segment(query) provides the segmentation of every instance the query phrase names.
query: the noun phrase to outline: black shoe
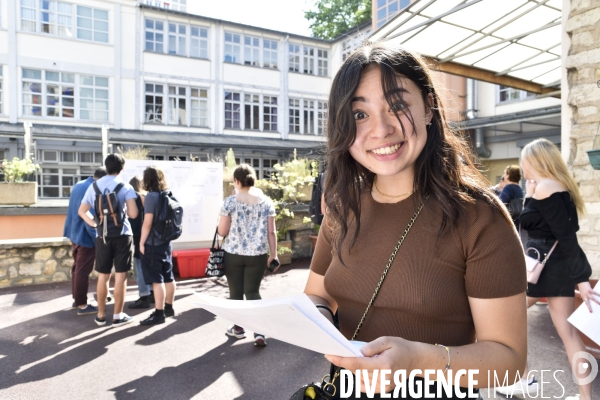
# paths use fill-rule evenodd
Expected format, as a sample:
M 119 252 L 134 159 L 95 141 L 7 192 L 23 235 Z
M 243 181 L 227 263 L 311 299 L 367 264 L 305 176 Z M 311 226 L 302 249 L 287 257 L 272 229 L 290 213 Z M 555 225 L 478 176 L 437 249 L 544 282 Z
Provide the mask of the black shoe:
M 165 307 L 164 312 L 165 317 L 174 317 L 175 313 L 173 308 L 166 308 Z
M 139 309 L 150 308 L 150 303 L 147 298 L 147 296 L 145 300 L 141 297 L 133 303 L 128 304 L 128 308 L 131 309 Z
M 150 316 L 150 317 L 144 320 L 140 321 L 140 325 L 153 325 L 165 323 L 165 318 L 164 314 L 160 316 L 160 317 L 156 315 L 156 312 L 153 312 Z

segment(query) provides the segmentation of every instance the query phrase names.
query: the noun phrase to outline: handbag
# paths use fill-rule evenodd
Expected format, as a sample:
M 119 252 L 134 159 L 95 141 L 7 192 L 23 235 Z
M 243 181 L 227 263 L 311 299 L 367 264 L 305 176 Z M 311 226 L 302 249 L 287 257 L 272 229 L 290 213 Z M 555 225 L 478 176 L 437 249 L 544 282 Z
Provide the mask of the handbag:
M 332 400 L 337 392 L 337 380 L 340 374 L 341 368 L 331 364 L 330 370 L 329 374 L 325 375 L 322 379 L 320 383 L 312 383 L 304 386 L 295 392 L 289 400 Z M 381 278 L 353 335 L 351 340 L 355 340 L 360 330 L 363 325 L 367 315 L 379 292 L 385 278 L 394 260 L 396 255 L 405 239 L 412 226 L 416 220 L 429 196 L 427 195 L 424 202 L 418 208 L 415 212 L 395 247 L 385 268 Z
M 217 228 L 214 235 L 209 257 L 205 272 L 206 276 L 213 277 L 222 277 L 225 273 L 223 261 L 224 259 L 224 251 L 221 246 L 218 242 L 218 228 Z
M 527 273 L 527 280 L 529 283 L 536 284 L 538 281 L 545 264 L 557 245 L 558 243 L 558 239 L 554 244 L 551 249 L 545 257 L 543 261 L 540 261 L 540 253 L 536 248 L 530 247 L 525 250 L 525 257 Z M 533 258 L 527 254 L 531 249 L 537 253 L 537 258 Z

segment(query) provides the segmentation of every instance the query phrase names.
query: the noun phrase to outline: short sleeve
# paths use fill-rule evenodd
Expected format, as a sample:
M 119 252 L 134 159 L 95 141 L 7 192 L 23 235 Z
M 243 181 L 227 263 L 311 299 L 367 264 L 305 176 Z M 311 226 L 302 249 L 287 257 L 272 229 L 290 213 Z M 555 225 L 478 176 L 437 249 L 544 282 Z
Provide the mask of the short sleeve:
M 268 216 L 271 217 L 275 217 L 276 215 L 275 207 L 273 202 L 269 199 L 267 199 L 268 209 Z
M 320 228 L 317 241 L 311 262 L 310 269 L 319 275 L 324 276 L 330 265 L 333 257 L 332 252 L 332 244 L 333 232 L 330 226 L 333 226 L 327 215 L 324 218 Z
M 131 185 L 127 184 L 124 187 L 125 190 L 126 188 L 125 198 L 126 202 L 128 200 L 137 198 L 137 195 L 135 191 Z
M 95 199 L 95 193 L 94 188 L 92 183 L 87 189 L 82 199 L 81 204 L 87 205 L 91 207 L 93 207 Z
M 144 206 L 144 213 L 147 214 L 154 214 L 158 197 L 154 194 L 156 193 L 148 193 L 148 194 L 145 199 Z
M 234 196 L 230 196 L 225 199 L 222 207 L 219 214 L 222 216 L 231 216 L 234 211 L 234 206 L 233 202 Z
M 524 253 L 520 239 L 511 221 L 507 219 L 502 210 L 496 209 L 482 200 L 478 200 L 476 204 L 467 206 L 466 223 L 461 225 L 458 231 L 461 240 L 466 262 L 465 285 L 467 296 L 475 298 L 502 298 L 525 292 L 527 287 Z

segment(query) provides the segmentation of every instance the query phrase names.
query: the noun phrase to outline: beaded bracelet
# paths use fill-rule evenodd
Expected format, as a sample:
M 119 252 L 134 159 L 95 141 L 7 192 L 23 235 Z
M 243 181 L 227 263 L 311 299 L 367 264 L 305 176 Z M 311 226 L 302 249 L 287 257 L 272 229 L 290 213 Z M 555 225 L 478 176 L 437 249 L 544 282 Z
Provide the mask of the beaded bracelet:
M 450 368 L 450 348 L 444 345 L 435 343 L 435 346 L 439 346 L 444 348 L 447 351 L 448 361 L 445 367 L 444 372 L 445 374 Z
M 327 310 L 331 315 L 332 317 L 332 321 L 334 318 L 334 314 L 331 308 L 325 305 L 321 304 L 316 304 L 315 307 L 318 308 Z

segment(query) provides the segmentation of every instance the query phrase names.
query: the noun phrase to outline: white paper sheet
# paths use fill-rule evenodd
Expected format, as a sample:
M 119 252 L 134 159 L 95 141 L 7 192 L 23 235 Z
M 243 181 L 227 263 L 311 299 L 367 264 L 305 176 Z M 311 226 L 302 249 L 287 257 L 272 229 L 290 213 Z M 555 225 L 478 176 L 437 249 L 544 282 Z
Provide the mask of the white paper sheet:
M 599 345 L 600 345 L 600 306 L 594 302 L 590 301 L 593 313 L 590 313 L 585 303 L 582 303 L 568 319 L 569 322 L 579 330 Z M 594 288 L 595 291 L 600 291 L 600 282 Z
M 226 319 L 251 331 L 260 333 L 278 340 L 321 353 L 346 357 L 364 357 L 360 351 L 360 346 L 347 340 L 318 310 L 309 298 L 304 294 L 280 298 L 248 301 L 231 300 L 213 297 L 202 294 L 197 294 L 197 305 L 218 316 Z

